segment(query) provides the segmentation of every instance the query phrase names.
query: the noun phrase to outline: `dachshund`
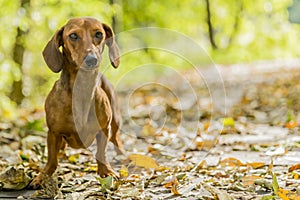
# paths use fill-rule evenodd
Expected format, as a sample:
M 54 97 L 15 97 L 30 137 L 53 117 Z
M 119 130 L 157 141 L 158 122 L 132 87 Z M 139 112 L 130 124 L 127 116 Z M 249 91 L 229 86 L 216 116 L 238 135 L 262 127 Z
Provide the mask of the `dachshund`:
M 115 40 L 113 30 L 107 25 L 93 18 L 84 17 L 82 18 L 72 18 L 62 27 L 58 30 L 45 47 L 43 51 L 43 57 L 48 67 L 55 73 L 61 72 L 60 78 L 54 85 L 47 97 L 45 103 L 46 120 L 48 128 L 47 142 L 48 156 L 48 160 L 46 165 L 42 172 L 32 181 L 31 185 L 35 187 L 42 183 L 43 175 L 51 176 L 55 171 L 58 165 L 58 154 L 61 149 L 64 149 L 66 143 L 73 148 L 88 148 L 96 138 L 97 144 L 97 149 L 96 156 L 98 168 L 97 172 L 101 177 L 112 176 L 118 178 L 106 157 L 106 148 L 109 139 L 113 143 L 118 154 L 124 154 L 124 150 L 120 138 L 120 127 L 121 119 L 117 103 L 116 94 L 112 85 L 104 75 L 99 72 L 99 67 L 105 44 L 108 48 L 108 51 L 111 64 L 116 69 L 119 65 L 120 61 L 119 59 L 120 55 L 118 46 Z

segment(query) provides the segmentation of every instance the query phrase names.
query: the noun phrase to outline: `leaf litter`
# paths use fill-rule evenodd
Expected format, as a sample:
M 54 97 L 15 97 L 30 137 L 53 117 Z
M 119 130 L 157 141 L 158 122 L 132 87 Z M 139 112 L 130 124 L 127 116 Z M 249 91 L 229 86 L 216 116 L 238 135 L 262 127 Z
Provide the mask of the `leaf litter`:
M 119 91 L 120 102 L 125 102 L 129 98 L 128 105 L 120 104 L 123 118 L 122 139 L 127 152 L 127 156 L 116 156 L 111 145 L 108 149 L 108 156 L 113 167 L 119 174 L 120 178 L 116 181 L 111 177 L 101 178 L 96 174 L 97 165 L 93 155 L 94 144 L 87 150 L 76 150 L 68 148 L 59 157 L 59 166 L 54 176 L 45 178 L 47 184 L 39 190 L 28 193 L 28 184 L 38 173 L 46 163 L 45 133 L 46 131 L 43 110 L 28 111 L 23 110 L 17 120 L 0 124 L 0 198 L 20 198 L 91 199 L 300 199 L 300 155 L 299 151 L 300 145 L 299 127 L 300 117 L 300 70 L 286 70 L 282 69 L 270 73 L 266 71 L 252 74 L 247 77 L 233 77 L 228 74 L 224 76 L 226 90 L 228 90 L 228 97 L 233 102 L 226 116 L 217 111 L 213 112 L 209 94 L 205 84 L 195 78 L 194 72 L 186 72 L 186 76 L 199 96 L 196 102 L 186 93 L 184 86 L 174 80 L 173 86 L 179 89 L 174 93 L 164 86 L 148 85 L 133 91 Z M 180 106 L 180 101 L 185 101 L 184 105 Z M 17 190 L 25 191 L 19 194 Z

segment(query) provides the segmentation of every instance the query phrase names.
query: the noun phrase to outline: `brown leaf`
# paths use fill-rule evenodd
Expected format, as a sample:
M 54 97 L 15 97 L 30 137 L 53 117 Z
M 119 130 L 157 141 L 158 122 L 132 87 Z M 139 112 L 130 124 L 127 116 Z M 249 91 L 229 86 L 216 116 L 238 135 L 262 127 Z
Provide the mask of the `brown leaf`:
M 289 167 L 288 171 L 291 172 L 295 170 L 296 170 L 300 169 L 300 163 L 299 163 L 295 165 L 294 165 L 290 167 Z
M 171 192 L 175 195 L 181 195 L 179 192 L 177 188 L 179 184 L 177 179 L 174 179 L 172 183 L 172 185 Z
M 171 188 L 173 184 L 173 182 L 169 182 L 165 184 L 164 187 L 167 188 Z
M 298 125 L 297 121 L 293 120 L 291 120 L 289 121 L 285 124 L 286 129 L 287 128 L 292 129 L 298 126 Z

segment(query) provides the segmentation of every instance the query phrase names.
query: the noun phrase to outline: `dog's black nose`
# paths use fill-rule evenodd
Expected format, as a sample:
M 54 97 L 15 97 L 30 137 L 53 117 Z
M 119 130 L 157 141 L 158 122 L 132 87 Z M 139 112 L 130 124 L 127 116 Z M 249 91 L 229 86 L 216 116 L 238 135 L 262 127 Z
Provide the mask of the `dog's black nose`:
M 93 54 L 89 53 L 85 58 L 84 60 L 85 64 L 89 67 L 93 67 L 96 66 L 96 65 L 98 61 L 97 57 Z

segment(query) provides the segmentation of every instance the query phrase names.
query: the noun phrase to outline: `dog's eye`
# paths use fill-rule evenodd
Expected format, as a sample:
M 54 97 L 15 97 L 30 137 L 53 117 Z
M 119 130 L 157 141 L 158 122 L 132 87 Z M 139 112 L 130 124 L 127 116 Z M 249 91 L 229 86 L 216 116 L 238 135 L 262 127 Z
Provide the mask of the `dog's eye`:
M 103 34 L 99 31 L 97 33 L 96 31 L 95 37 L 99 39 L 102 39 L 103 38 Z
M 69 36 L 70 39 L 75 41 L 76 40 L 78 39 L 78 35 L 75 33 L 71 33 Z

